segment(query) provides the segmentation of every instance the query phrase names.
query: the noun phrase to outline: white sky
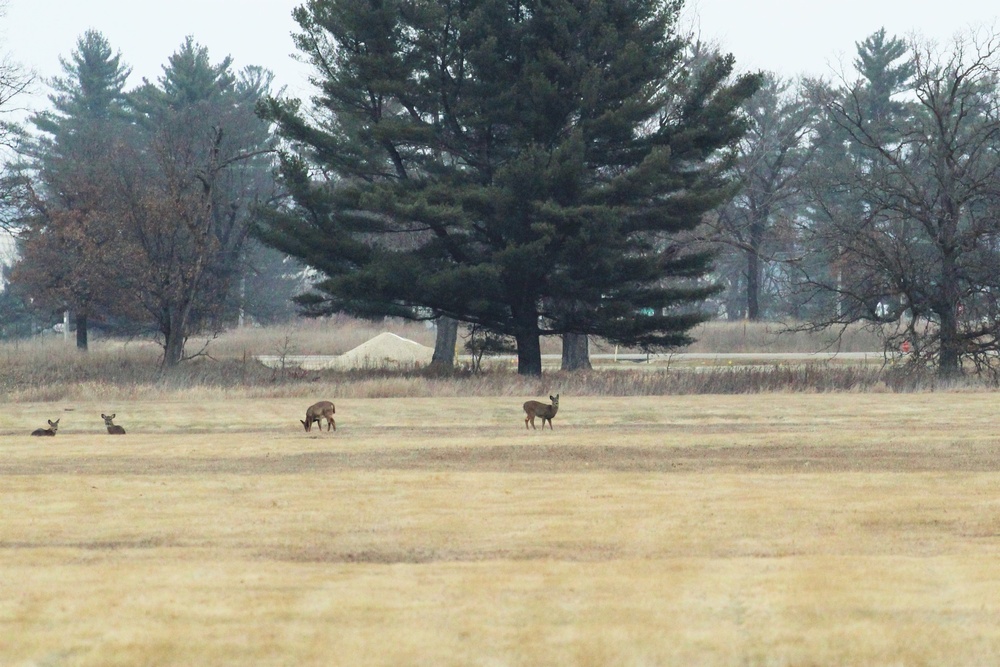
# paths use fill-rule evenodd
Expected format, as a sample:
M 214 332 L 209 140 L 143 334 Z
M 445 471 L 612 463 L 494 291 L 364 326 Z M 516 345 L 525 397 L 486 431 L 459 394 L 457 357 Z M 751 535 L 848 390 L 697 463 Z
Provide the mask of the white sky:
M 304 4 L 304 0 L 0 0 L 6 3 L 6 17 L 0 19 L 0 45 L 11 57 L 45 78 L 62 74 L 59 57 L 69 58 L 79 37 L 88 29 L 99 30 L 134 72 L 128 87 L 140 85 L 143 77 L 155 81 L 162 73 L 163 66 L 188 35 L 207 48 L 212 62 L 217 63 L 227 56 L 233 56 L 235 69 L 258 64 L 276 73 L 276 85 L 298 90 L 298 95 L 305 95 L 308 68 L 290 57 L 295 50 L 290 34 L 298 28 L 290 14 L 294 7 Z M 46 105 L 47 86 L 42 85 L 33 108 Z
M 906 38 L 917 35 L 946 47 L 956 35 L 974 29 L 999 29 L 1000 6 L 993 0 L 829 0 L 686 0 L 685 12 L 688 20 L 699 26 L 702 38 L 719 43 L 725 51 L 733 53 L 740 69 L 746 71 L 760 69 L 774 71 L 789 78 L 802 74 L 831 78 L 843 68 L 850 72 L 856 51 L 855 45 L 884 26 L 888 34 Z
M 69 56 L 79 36 L 90 27 L 101 31 L 134 71 L 130 86 L 138 85 L 143 77 L 155 79 L 162 73 L 162 66 L 188 35 L 207 48 L 214 63 L 231 54 L 236 67 L 258 64 L 275 72 L 277 85 L 284 85 L 298 96 L 308 96 L 307 68 L 290 57 L 294 50 L 290 35 L 297 28 L 289 13 L 305 0 L 49 0 L 0 0 L 7 3 L 6 18 L 0 18 L 0 45 L 15 59 L 45 77 L 61 74 L 58 58 Z M 914 32 L 947 43 L 954 34 L 978 26 L 993 27 L 1000 8 L 994 1 L 978 0 L 837 0 L 687 0 L 686 20 L 700 27 L 701 37 L 715 41 L 735 55 L 740 70 L 769 69 L 788 77 L 800 74 L 831 76 L 842 61 L 849 68 L 856 43 L 884 25 L 890 34 L 907 36 Z M 46 106 L 46 87 L 42 84 L 29 104 L 34 110 Z

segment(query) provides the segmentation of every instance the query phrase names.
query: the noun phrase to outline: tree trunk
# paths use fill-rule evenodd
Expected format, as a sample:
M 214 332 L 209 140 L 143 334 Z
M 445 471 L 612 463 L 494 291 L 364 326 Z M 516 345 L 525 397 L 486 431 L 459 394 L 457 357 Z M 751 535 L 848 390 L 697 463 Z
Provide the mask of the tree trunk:
M 76 345 L 79 351 L 88 351 L 88 319 L 86 314 L 78 312 L 76 315 Z
M 529 300 L 512 306 L 512 318 L 515 324 L 514 337 L 516 342 L 518 362 L 518 375 L 540 376 L 542 371 L 540 343 L 540 333 L 538 325 L 539 316 L 534 301 Z
M 436 337 L 434 350 L 431 363 L 432 367 L 449 369 L 454 368 L 456 347 L 458 334 L 458 321 L 448 317 L 442 316 L 436 320 Z
M 940 318 L 938 368 L 938 376 L 944 379 L 952 379 L 958 377 L 961 373 L 961 343 L 958 331 L 958 304 L 960 297 L 960 284 L 958 268 L 953 253 L 945 253 L 942 261 L 941 284 L 942 299 L 937 313 Z
M 961 358 L 957 335 L 953 328 L 953 323 L 946 323 L 942 320 L 942 324 L 939 355 L 938 376 L 944 379 L 952 379 L 960 376 Z M 946 332 L 946 327 L 953 330 Z
M 178 334 L 171 332 L 166 336 L 164 348 L 164 365 L 167 367 L 173 367 L 179 364 L 183 357 L 184 343 L 183 337 Z
M 184 330 L 184 316 L 180 313 L 172 312 L 167 318 L 168 320 L 166 329 L 164 332 L 164 356 L 163 363 L 165 367 L 169 368 L 178 365 L 183 358 L 185 341 Z
M 562 335 L 562 370 L 567 371 L 592 370 L 592 366 L 589 357 L 589 339 L 587 335 L 567 333 Z
M 939 282 L 939 299 L 936 310 L 940 320 L 939 339 L 938 374 L 942 379 L 952 379 L 961 375 L 961 344 L 958 328 L 958 307 L 961 296 L 961 281 L 958 260 L 960 252 L 957 240 L 958 232 L 958 208 L 947 194 L 943 198 L 942 206 L 947 215 L 939 222 L 938 239 L 941 255 L 941 266 Z M 947 168 L 941 167 L 938 173 L 947 173 Z
M 542 372 L 540 342 L 540 336 L 537 330 L 536 331 L 520 333 L 515 336 L 517 346 L 518 370 L 518 375 L 536 376 L 540 376 Z
M 753 321 L 757 321 L 760 317 L 760 309 L 759 305 L 761 276 L 760 261 L 757 251 L 752 249 L 747 251 L 747 304 L 746 319 Z

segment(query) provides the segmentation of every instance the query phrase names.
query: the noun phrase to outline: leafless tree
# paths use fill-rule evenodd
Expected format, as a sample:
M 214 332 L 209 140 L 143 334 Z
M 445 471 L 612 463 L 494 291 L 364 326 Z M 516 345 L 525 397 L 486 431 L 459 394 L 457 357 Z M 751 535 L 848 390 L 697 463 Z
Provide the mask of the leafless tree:
M 212 315 L 219 313 L 230 281 L 237 266 L 239 254 L 249 234 L 252 200 L 245 199 L 246 192 L 233 189 L 231 179 L 239 166 L 260 155 L 262 150 L 227 152 L 223 150 L 225 131 L 217 126 L 201 145 L 201 153 L 190 153 L 191 162 L 178 155 L 179 146 L 170 135 L 161 135 L 149 146 L 128 154 L 121 166 L 117 195 L 119 217 L 130 247 L 140 260 L 138 270 L 132 274 L 129 292 L 137 299 L 162 336 L 165 365 L 171 366 L 193 355 L 185 353 L 185 344 L 190 335 L 217 321 Z
M 740 191 L 710 222 L 714 232 L 712 238 L 738 254 L 742 260 L 738 279 L 730 279 L 741 288 L 744 303 L 741 312 L 749 320 L 761 319 L 762 313 L 761 299 L 765 280 L 765 269 L 775 261 L 794 235 L 793 219 L 801 205 L 802 175 L 814 152 L 808 138 L 816 122 L 817 110 L 802 92 L 790 82 L 769 74 L 765 76 L 761 89 L 742 106 L 750 122 L 749 131 L 738 144 L 733 168 Z
M 963 370 L 963 359 L 975 360 L 981 369 L 993 367 L 1000 344 L 1000 44 L 1000 35 L 979 31 L 957 39 L 946 50 L 911 41 L 913 76 L 909 87 L 894 98 L 903 111 L 886 118 L 873 117 L 863 82 L 850 85 L 825 99 L 826 114 L 854 147 L 847 169 L 829 171 L 824 195 L 813 199 L 815 222 L 809 226 L 810 246 L 827 257 L 833 269 L 821 273 L 802 261 L 802 281 L 817 292 L 836 295 L 821 319 L 823 325 L 865 321 L 883 326 L 889 348 L 907 342 L 914 359 L 933 365 L 941 377 L 954 377 Z M 843 193 L 849 193 L 854 206 L 841 206 Z
M 0 229 L 10 233 L 16 233 L 20 228 L 17 212 L 20 205 L 28 195 L 24 180 L 19 173 L 9 167 L 20 150 L 24 137 L 24 131 L 18 119 L 26 110 L 17 103 L 31 90 L 37 79 L 36 75 L 14 59 L 10 53 L 2 53 L 0 57 L 0 154 L 3 158 L 4 166 L 0 170 Z M 0 20 L 6 14 L 7 2 L 0 1 Z

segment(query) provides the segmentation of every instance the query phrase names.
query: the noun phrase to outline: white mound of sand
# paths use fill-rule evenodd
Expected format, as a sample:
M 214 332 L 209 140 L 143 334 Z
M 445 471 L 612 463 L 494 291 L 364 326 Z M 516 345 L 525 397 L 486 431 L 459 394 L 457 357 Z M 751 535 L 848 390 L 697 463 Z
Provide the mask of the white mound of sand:
M 433 349 L 392 333 L 384 332 L 336 358 L 336 365 L 343 368 L 362 368 L 407 367 L 430 364 L 433 354 Z
M 384 332 L 351 350 L 339 356 L 321 355 L 260 355 L 256 357 L 262 364 L 271 368 L 280 368 L 287 367 L 307 370 L 369 368 L 410 368 L 429 364 L 433 356 L 433 348 L 427 347 L 416 342 L 388 332 Z

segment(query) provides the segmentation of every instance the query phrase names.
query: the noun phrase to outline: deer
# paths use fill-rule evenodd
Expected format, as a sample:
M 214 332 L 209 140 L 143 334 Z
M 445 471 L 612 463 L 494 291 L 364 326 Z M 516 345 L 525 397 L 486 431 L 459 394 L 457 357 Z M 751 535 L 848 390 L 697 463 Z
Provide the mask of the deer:
M 126 434 L 125 430 L 122 426 L 113 424 L 112 420 L 116 417 L 116 413 L 109 416 L 102 413 L 101 416 L 103 419 L 106 427 L 109 434 Z
M 543 429 L 547 419 L 550 426 L 550 430 L 554 430 L 552 426 L 552 418 L 556 415 L 559 405 L 559 393 L 553 397 L 550 395 L 551 405 L 532 400 L 524 403 L 523 408 L 526 414 L 525 423 L 527 430 L 529 421 L 532 429 L 535 429 L 535 417 L 541 417 Z
M 322 427 L 321 419 L 325 418 L 327 421 L 327 431 L 332 430 L 336 431 L 336 425 L 333 416 L 335 413 L 335 407 L 333 403 L 329 401 L 320 401 L 310 406 L 307 410 L 305 420 L 300 420 L 304 427 L 306 432 L 310 432 L 314 422 L 320 424 L 320 431 Z
M 58 419 L 54 422 L 48 419 L 49 428 L 47 429 L 40 428 L 33 431 L 30 435 L 33 436 L 55 436 L 58 429 L 58 426 L 60 419 Z

